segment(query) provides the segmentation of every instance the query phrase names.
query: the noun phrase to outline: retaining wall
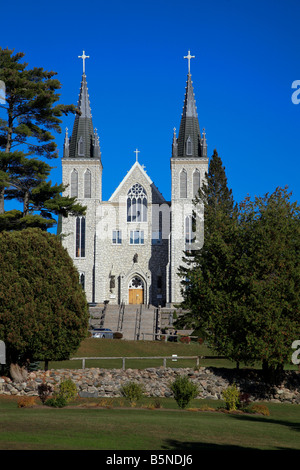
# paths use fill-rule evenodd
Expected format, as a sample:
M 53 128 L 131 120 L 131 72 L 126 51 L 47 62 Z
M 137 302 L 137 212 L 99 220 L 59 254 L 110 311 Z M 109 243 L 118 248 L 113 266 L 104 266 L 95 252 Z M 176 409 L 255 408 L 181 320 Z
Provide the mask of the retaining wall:
M 296 371 L 285 372 L 281 384 L 276 386 L 270 386 L 263 381 L 260 371 L 232 370 L 217 368 L 207 368 L 201 367 L 196 370 L 189 368 L 183 368 L 179 369 L 159 367 L 160 368 L 148 368 L 143 370 L 131 369 L 124 370 L 120 369 L 106 369 L 96 368 L 69 370 L 55 370 L 30 372 L 22 381 L 16 382 L 7 377 L 0 377 L 0 395 L 38 396 L 38 384 L 45 383 L 50 384 L 53 390 L 58 390 L 60 382 L 70 379 L 76 384 L 80 397 L 120 397 L 120 387 L 129 381 L 135 381 L 143 385 L 147 397 L 171 397 L 170 385 L 178 375 L 188 375 L 191 381 L 197 384 L 199 392 L 198 398 L 222 399 L 222 392 L 226 387 L 235 382 L 242 392 L 249 393 L 251 401 L 266 401 L 295 403 L 300 404 L 300 374 Z

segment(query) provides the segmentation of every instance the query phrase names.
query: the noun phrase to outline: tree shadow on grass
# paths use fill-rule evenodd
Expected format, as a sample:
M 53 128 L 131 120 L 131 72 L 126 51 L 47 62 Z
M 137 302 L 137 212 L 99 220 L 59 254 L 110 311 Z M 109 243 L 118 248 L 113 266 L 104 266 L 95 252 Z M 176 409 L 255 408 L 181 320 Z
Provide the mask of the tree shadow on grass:
M 171 451 L 173 450 L 180 451 L 184 451 L 187 455 L 188 451 L 192 453 L 196 451 L 241 451 L 258 450 L 249 447 L 245 447 L 241 446 L 226 444 L 222 445 L 222 444 L 207 443 L 201 442 L 184 442 L 172 439 L 164 440 L 165 445 L 162 445 L 162 450 L 167 450 Z
M 276 425 L 284 426 L 288 428 L 293 431 L 298 432 L 300 431 L 300 422 L 293 422 L 286 420 L 274 419 L 264 416 L 259 415 L 261 416 L 246 414 L 244 415 L 232 415 L 232 418 L 246 421 L 251 422 L 258 422 L 263 420 L 264 423 L 268 423 Z
M 184 442 L 173 439 L 165 439 L 162 448 L 163 450 L 192 452 L 207 451 L 250 451 L 252 452 L 264 450 L 249 446 L 243 446 L 227 444 L 222 444 L 199 442 Z M 236 415 L 232 414 L 231 418 L 256 423 L 262 422 L 286 427 L 293 432 L 300 432 L 300 422 L 293 422 L 285 420 L 272 419 L 266 416 L 244 415 Z M 300 449 L 300 442 L 299 447 L 295 448 L 279 446 L 276 447 L 272 450 L 299 451 Z

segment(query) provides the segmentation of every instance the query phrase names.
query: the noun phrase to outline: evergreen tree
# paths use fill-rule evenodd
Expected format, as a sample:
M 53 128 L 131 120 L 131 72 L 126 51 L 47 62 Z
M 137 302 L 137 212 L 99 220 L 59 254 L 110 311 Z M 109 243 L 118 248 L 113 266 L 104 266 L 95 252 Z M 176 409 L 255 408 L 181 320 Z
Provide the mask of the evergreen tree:
M 186 324 L 203 331 L 211 348 L 219 354 L 224 355 L 237 362 L 248 360 L 252 353 L 251 348 L 245 348 L 245 333 L 247 329 L 243 328 L 243 316 L 241 311 L 240 274 L 239 256 L 237 252 L 237 240 L 239 235 L 238 208 L 233 199 L 232 190 L 228 188 L 226 173 L 220 157 L 215 149 L 210 161 L 208 172 L 197 197 L 194 202 L 196 211 L 200 212 L 197 206 L 203 206 L 204 218 L 204 242 L 202 247 L 190 253 L 186 253 L 180 272 L 183 288 L 182 292 L 184 301 L 181 306 L 188 311 L 182 320 Z
M 246 337 L 245 345 L 247 349 L 251 349 L 252 357 L 260 360 L 267 374 L 272 377 L 283 369 L 284 364 L 290 363 L 292 342 L 300 336 L 300 208 L 296 202 L 291 202 L 291 194 L 286 189 L 278 188 L 271 194 L 267 194 L 262 197 L 255 197 L 253 201 L 247 197 L 239 206 L 240 231 L 236 250 L 239 255 L 240 275 L 240 297 L 243 304 L 242 314 Z
M 65 188 L 61 185 L 51 186 L 51 182 L 46 185 L 46 180 L 52 168 L 39 158 L 53 159 L 58 157 L 52 131 L 60 133 L 61 116 L 75 111 L 75 107 L 71 105 L 56 104 L 60 96 L 57 91 L 61 86 L 60 82 L 55 78 L 56 73 L 45 71 L 41 68 L 26 69 L 28 64 L 20 62 L 25 53 L 15 53 L 11 50 L 0 48 L 0 78 L 5 83 L 6 89 L 5 104 L 0 104 L 6 115 L 6 120 L 0 120 L 0 229 L 19 229 L 28 226 L 37 226 L 46 229 L 56 223 L 53 215 L 73 213 L 82 214 L 86 210 L 78 204 L 74 198 L 65 198 L 60 195 Z M 16 210 L 5 212 L 4 199 L 11 199 L 15 198 L 23 204 L 23 211 Z M 44 199 L 47 193 L 49 199 Z

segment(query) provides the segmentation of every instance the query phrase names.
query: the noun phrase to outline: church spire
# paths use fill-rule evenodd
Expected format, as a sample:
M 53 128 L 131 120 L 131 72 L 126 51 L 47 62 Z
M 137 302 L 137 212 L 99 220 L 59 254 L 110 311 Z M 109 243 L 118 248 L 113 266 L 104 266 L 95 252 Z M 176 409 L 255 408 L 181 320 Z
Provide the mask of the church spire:
M 191 158 L 199 158 L 204 157 L 202 149 L 202 139 L 199 124 L 196 103 L 190 71 L 190 63 L 191 59 L 196 57 L 191 55 L 190 51 L 188 51 L 188 55 L 183 58 L 188 59 L 188 73 L 187 77 L 185 97 L 178 138 L 177 141 L 177 156 L 180 158 L 184 157 Z M 174 137 L 173 139 L 173 149 L 174 147 Z
M 78 109 L 79 109 L 81 113 L 81 117 L 86 118 L 90 118 L 92 117 L 90 103 L 87 84 L 86 77 L 85 73 L 83 73 L 82 78 L 81 85 L 78 102 Z
M 79 95 L 77 107 L 77 113 L 75 118 L 73 130 L 71 138 L 70 137 L 69 151 L 65 153 L 65 157 L 85 159 L 94 158 L 101 159 L 98 135 L 95 135 L 93 126 L 92 117 L 85 70 L 85 60 L 90 57 L 85 55 L 85 51 L 84 50 L 82 56 L 77 56 L 83 60 L 83 70 Z

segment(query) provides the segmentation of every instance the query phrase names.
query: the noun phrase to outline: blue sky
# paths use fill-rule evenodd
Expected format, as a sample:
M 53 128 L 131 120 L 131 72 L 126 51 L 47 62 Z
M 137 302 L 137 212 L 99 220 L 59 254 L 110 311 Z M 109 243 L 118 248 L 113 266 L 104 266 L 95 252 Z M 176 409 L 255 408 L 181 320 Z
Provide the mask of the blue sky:
M 1 32 L 1 47 L 23 51 L 30 68 L 36 66 L 57 72 L 62 85 L 60 102 L 66 104 L 77 103 L 82 71 L 82 60 L 77 58 L 84 50 L 91 58 L 86 60 L 86 71 L 94 125 L 99 133 L 103 166 L 103 200 L 108 199 L 134 163 L 136 147 L 140 150 L 139 161 L 168 201 L 171 193 L 170 162 L 173 127 L 179 128 L 187 75 L 187 61 L 182 58 L 190 51 L 196 57 L 190 62 L 200 126 L 206 129 L 209 156 L 217 149 L 225 167 L 229 185 L 237 202 L 248 194 L 252 197 L 274 191 L 276 187 L 288 185 L 293 194 L 293 200 L 300 200 L 299 177 L 300 163 L 300 105 L 292 103 L 292 83 L 300 78 L 300 2 L 296 0 L 215 0 L 191 0 L 113 1 L 53 1 L 45 4 L 34 0 L 23 2 L 15 0 L 13 21 L 2 11 Z M 65 127 L 72 131 L 74 116 L 63 119 L 62 132 L 56 139 L 61 157 Z M 57 167 L 52 173 L 51 181 L 61 183 L 61 159 L 50 162 Z

